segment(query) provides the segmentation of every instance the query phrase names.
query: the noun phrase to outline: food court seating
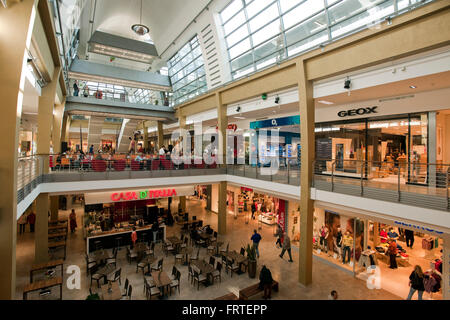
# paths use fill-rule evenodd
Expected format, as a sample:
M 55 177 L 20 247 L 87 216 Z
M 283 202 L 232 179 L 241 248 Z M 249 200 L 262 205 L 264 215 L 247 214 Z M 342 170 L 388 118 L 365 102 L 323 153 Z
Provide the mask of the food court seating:
M 131 170 L 134 171 L 140 171 L 141 162 L 140 164 L 140 162 L 135 160 L 131 160 Z
M 114 163 L 114 170 L 117 171 L 124 171 L 126 165 L 126 161 L 123 159 L 119 159 L 121 160 L 115 160 Z
M 92 160 L 92 167 L 94 171 L 98 172 L 102 172 L 106 171 L 106 161 L 104 160 Z
M 174 169 L 173 162 L 171 160 L 167 159 L 162 159 L 160 160 L 162 165 L 165 171 L 166 170 L 172 170 Z
M 160 160 L 152 160 L 151 165 L 151 170 L 159 170 L 160 162 Z

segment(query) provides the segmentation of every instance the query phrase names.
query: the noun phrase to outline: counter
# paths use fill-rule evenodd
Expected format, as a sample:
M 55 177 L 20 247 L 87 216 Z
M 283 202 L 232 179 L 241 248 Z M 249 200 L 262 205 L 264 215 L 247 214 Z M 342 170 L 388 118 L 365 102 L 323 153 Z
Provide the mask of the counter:
M 131 244 L 131 239 L 132 227 L 123 227 L 125 228 L 116 229 L 108 231 L 105 231 L 90 235 L 86 237 L 86 252 L 89 253 L 95 250 L 95 241 L 101 241 L 103 249 L 109 249 L 113 248 L 117 246 L 116 239 L 118 236 L 122 237 L 120 245 L 123 246 Z M 148 225 L 142 227 L 136 226 L 136 231 L 139 239 L 144 233 L 147 241 L 153 241 L 153 235 L 151 229 L 152 225 Z M 166 225 L 161 225 L 159 229 L 159 236 L 162 240 L 166 241 Z

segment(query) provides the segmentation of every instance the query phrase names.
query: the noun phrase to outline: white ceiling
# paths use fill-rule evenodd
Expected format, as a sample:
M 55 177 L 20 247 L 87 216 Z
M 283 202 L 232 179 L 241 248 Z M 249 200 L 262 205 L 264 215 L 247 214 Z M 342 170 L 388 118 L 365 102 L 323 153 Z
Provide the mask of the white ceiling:
M 207 4 L 210 0 L 142 0 L 142 23 L 150 28 L 150 36 L 157 49 L 160 54 L 174 39 L 195 17 Z M 139 22 L 141 0 L 87 0 L 81 19 L 81 40 L 83 47 L 90 36 L 89 18 L 91 9 L 93 3 L 97 2 L 96 7 L 93 27 L 93 31 L 97 30 L 128 38 L 142 41 L 149 40 L 143 37 L 138 36 L 131 30 L 131 26 Z

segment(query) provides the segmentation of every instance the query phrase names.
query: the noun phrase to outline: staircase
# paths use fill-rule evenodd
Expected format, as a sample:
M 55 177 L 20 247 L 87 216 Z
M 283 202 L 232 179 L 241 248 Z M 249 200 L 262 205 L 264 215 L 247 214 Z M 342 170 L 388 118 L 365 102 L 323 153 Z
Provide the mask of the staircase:
M 123 123 L 122 124 L 121 132 L 119 138 L 119 146 L 117 150 L 120 153 L 127 153 L 130 143 L 129 137 L 133 137 L 134 132 L 138 126 L 139 120 L 133 119 L 124 119 Z

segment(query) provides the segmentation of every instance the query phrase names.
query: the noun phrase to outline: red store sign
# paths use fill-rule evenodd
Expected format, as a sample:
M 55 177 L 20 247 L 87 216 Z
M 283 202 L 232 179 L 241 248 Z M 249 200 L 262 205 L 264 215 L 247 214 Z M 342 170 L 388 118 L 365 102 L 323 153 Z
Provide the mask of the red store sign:
M 177 196 L 177 191 L 173 188 L 171 189 L 148 190 L 136 192 L 132 191 L 133 192 L 120 192 L 112 193 L 110 197 L 113 202 L 122 201 L 142 200 L 149 199 L 167 197 Z

